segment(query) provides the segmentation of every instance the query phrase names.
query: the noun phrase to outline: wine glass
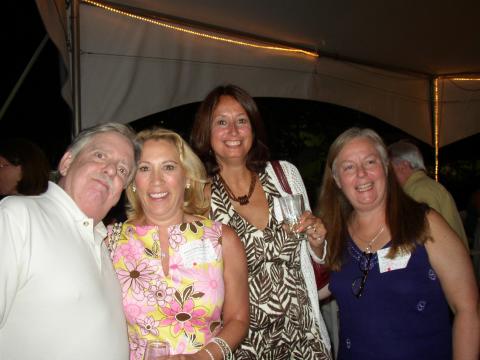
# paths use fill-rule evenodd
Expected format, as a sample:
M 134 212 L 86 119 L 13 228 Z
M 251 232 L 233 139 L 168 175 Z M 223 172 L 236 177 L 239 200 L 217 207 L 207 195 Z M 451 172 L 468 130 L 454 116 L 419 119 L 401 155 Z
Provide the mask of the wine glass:
M 149 340 L 147 343 L 146 352 L 145 350 L 144 360 L 158 360 L 165 356 L 168 356 L 170 353 L 170 348 L 169 343 L 165 341 L 155 340 Z
M 298 240 L 300 238 L 300 234 L 294 232 L 295 227 L 299 222 L 299 220 L 304 211 L 304 202 L 302 194 L 295 194 L 284 196 L 279 198 L 279 202 L 283 217 L 283 222 L 287 225 L 289 234 L 295 234 L 295 236 Z

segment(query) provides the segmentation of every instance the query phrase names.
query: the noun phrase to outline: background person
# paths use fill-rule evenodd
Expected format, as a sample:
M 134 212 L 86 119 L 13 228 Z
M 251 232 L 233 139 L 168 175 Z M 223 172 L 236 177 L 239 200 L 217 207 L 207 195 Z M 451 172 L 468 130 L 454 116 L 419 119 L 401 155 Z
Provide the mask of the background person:
M 124 308 L 128 323 L 131 359 L 143 359 L 147 340 L 168 340 L 173 354 L 188 354 L 169 358 L 202 359 L 222 359 L 222 353 L 229 354 L 245 337 L 248 326 L 248 289 L 245 253 L 242 244 L 234 232 L 227 226 L 198 215 L 208 211 L 209 204 L 204 195 L 204 188 L 207 181 L 203 164 L 178 134 L 164 129 L 154 129 L 141 131 L 136 138 L 143 147 L 134 181 L 128 188 L 128 221 L 122 225 L 114 227 L 110 237 L 113 262 L 122 287 Z
M 369 129 L 351 128 L 340 135 L 330 147 L 325 168 L 320 201 L 321 214 L 328 231 L 328 243 L 327 262 L 331 269 L 329 289 L 337 300 L 340 318 L 340 344 L 338 359 L 372 360 L 397 359 L 453 359 L 479 359 L 480 322 L 478 304 L 479 295 L 467 250 L 456 234 L 438 213 L 406 196 L 398 185 L 390 165 L 386 147 L 377 133 Z M 450 319 L 449 306 L 453 313 L 453 328 Z
M 50 166 L 48 161 L 43 151 L 35 144 L 25 139 L 18 138 L 0 140 L 0 197 L 17 194 L 26 195 L 37 195 L 46 192 L 48 185 Z
M 429 177 L 426 173 L 426 169 L 423 158 L 418 148 L 412 143 L 404 140 L 391 144 L 388 148 L 390 158 L 395 174 L 405 193 L 412 197 L 415 201 L 425 203 L 442 215 L 447 222 L 457 234 L 463 242 L 467 248 L 469 247 L 467 238 L 461 218 L 452 195 L 439 183 Z
M 85 359 L 110 360 L 128 360 L 127 331 L 122 307 L 120 287 L 103 240 L 106 235 L 106 230 L 101 221 L 110 208 L 118 201 L 121 193 L 133 175 L 135 166 L 134 133 L 122 124 L 109 123 L 82 131 L 62 157 L 58 169 L 61 176 L 58 185 L 50 182 L 45 193 L 38 196 L 15 196 L 5 198 L 0 204 L 0 290 L 0 359 L 18 360 Z
M 235 354 L 236 359 L 330 359 L 330 345 L 327 332 L 319 310 L 315 281 L 306 242 L 302 242 L 293 236 L 288 236 L 283 227 L 278 198 L 285 194 L 269 161 L 262 121 L 254 100 L 242 89 L 233 85 L 218 86 L 208 94 L 198 110 L 191 134 L 191 143 L 206 166 L 212 184 L 207 194 L 211 199 L 211 214 L 214 219 L 232 227 L 240 237 L 246 250 L 250 301 L 250 326 L 248 335 Z M 306 231 L 311 252 L 320 258 L 323 254 L 325 230 L 320 220 L 308 211 L 303 214 L 298 231 Z M 303 194 L 307 210 L 309 205 L 304 185 L 299 172 L 291 163 L 280 162 L 293 193 Z

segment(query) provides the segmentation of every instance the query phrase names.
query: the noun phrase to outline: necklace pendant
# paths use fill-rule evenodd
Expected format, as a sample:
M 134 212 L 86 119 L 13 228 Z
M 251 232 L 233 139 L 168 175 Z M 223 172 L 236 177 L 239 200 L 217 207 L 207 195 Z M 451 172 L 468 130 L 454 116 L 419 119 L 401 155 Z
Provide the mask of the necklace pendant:
M 246 195 L 238 197 L 238 201 L 241 206 L 245 205 L 249 203 L 249 197 Z
M 219 175 L 219 179 L 223 186 L 228 197 L 232 200 L 238 202 L 241 206 L 245 205 L 249 203 L 249 199 L 252 195 L 255 188 L 256 178 L 256 174 L 252 172 L 251 175 L 251 181 L 248 194 L 242 196 L 236 197 L 231 190 L 221 175 Z

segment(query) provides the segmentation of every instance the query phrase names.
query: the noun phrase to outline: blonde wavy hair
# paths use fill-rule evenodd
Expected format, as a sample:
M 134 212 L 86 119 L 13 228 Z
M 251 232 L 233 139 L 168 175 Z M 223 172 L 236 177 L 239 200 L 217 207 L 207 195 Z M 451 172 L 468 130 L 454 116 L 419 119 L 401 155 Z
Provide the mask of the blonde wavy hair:
M 136 140 L 142 148 L 145 142 L 149 140 L 164 140 L 173 144 L 177 150 L 179 155 L 181 164 L 189 181 L 190 186 L 185 192 L 183 211 L 188 214 L 195 215 L 204 215 L 208 213 L 210 205 L 209 201 L 205 196 L 204 189 L 208 181 L 205 168 L 198 157 L 180 135 L 173 131 L 162 128 L 145 129 L 136 135 Z M 128 186 L 126 190 L 126 194 L 128 201 L 126 209 L 128 220 L 130 222 L 138 221 L 144 217 L 144 211 L 142 207 L 137 193 L 133 191 L 133 180 Z

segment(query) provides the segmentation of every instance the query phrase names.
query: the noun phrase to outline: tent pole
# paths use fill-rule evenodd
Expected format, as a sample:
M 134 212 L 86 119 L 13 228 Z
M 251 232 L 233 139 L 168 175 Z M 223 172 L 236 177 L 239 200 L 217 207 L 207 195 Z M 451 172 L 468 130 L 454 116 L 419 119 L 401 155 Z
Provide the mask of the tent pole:
M 435 157 L 434 174 L 434 178 L 438 183 L 439 163 L 439 126 L 440 118 L 439 107 L 439 77 L 433 77 L 430 81 L 430 88 L 431 94 L 430 99 L 431 117 L 432 141 L 434 148 Z
M 71 59 L 72 79 L 71 77 L 72 85 L 73 109 L 73 117 L 72 138 L 76 136 L 81 130 L 81 99 L 80 66 L 80 40 L 79 17 L 79 0 L 73 0 L 71 3 L 71 20 L 70 24 L 71 40 L 72 46 Z
M 0 120 L 2 119 L 8 108 L 24 81 L 48 41 L 49 37 L 47 33 L 38 46 L 27 65 L 14 86 L 11 91 L 8 97 L 2 107 L 0 111 Z

